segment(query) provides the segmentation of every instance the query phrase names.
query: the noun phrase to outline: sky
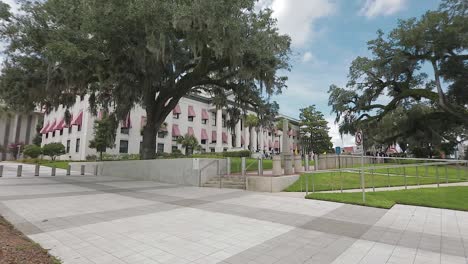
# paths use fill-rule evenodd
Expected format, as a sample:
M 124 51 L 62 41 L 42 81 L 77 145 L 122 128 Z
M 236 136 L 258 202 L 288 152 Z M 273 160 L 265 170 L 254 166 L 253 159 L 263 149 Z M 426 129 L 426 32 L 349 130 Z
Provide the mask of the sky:
M 440 0 L 260 0 L 257 8 L 268 7 L 274 10 L 273 16 L 278 19 L 278 26 L 281 33 L 290 35 L 292 39 L 292 54 L 291 59 L 292 71 L 283 73 L 289 77 L 287 84 L 288 88 L 280 95 L 272 98 L 279 103 L 281 113 L 295 118 L 299 118 L 299 109 L 314 104 L 324 115 L 329 123 L 330 135 L 335 146 L 350 146 L 354 144 L 354 137 L 348 136 L 341 137 L 334 122 L 335 116 L 331 113 L 331 109 L 328 105 L 328 89 L 332 83 L 342 87 L 346 85 L 349 67 L 352 61 L 358 56 L 369 56 L 366 43 L 376 37 L 377 30 L 381 29 L 386 33 L 397 26 L 398 19 L 405 19 L 413 17 L 418 17 L 427 11 L 437 9 L 440 4 Z
M 335 116 L 331 113 L 331 109 L 328 105 L 328 89 L 332 83 L 342 87 L 346 85 L 349 66 L 357 56 L 369 56 L 366 43 L 376 37 L 377 30 L 382 29 L 385 33 L 396 27 L 398 19 L 405 19 L 413 17 L 418 17 L 427 11 L 437 9 L 441 0 L 259 0 L 257 8 L 271 7 L 274 16 L 278 21 L 278 26 L 281 33 L 291 35 L 292 42 L 291 71 L 279 73 L 288 75 L 287 89 L 272 99 L 279 103 L 281 113 L 295 118 L 299 118 L 299 109 L 312 105 L 316 105 L 317 109 L 323 113 L 329 123 L 330 133 L 334 146 L 350 146 L 354 144 L 354 137 L 345 134 L 342 138 L 334 121 Z M 0 0 L 9 4 L 16 12 L 17 6 L 14 0 Z

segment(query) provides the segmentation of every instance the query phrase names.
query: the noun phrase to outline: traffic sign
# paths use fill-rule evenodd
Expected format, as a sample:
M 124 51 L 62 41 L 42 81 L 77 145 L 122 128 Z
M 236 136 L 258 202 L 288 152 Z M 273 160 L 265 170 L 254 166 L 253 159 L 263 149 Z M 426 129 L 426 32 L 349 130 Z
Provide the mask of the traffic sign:
M 359 146 L 362 144 L 363 139 L 362 135 L 362 131 L 358 131 L 355 136 L 355 143 L 358 147 Z
M 335 152 L 337 155 L 341 154 L 341 147 L 335 147 Z

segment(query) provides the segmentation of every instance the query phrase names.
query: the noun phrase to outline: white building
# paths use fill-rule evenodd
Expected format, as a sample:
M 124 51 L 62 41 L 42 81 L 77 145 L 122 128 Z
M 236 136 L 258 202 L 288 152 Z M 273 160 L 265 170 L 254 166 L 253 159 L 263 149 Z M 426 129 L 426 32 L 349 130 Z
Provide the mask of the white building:
M 171 153 L 174 149 L 179 149 L 184 152 L 180 144 L 176 142 L 177 137 L 189 134 L 195 135 L 203 149 L 202 152 L 214 152 L 233 151 L 245 149 L 249 149 L 255 152 L 267 152 L 280 151 L 283 135 L 282 131 L 268 131 L 260 128 L 258 133 L 256 129 L 244 128 L 242 120 L 237 124 L 235 134 L 242 136 L 233 138 L 231 133 L 226 126 L 226 120 L 229 118 L 225 110 L 217 110 L 213 104 L 211 98 L 197 95 L 192 95 L 183 98 L 166 119 L 167 128 L 158 133 L 157 140 L 157 153 Z M 83 97 L 77 97 L 75 105 L 69 109 L 72 115 L 71 127 L 67 127 L 64 120 L 65 109 L 60 108 L 45 115 L 42 133 L 42 145 L 53 142 L 60 142 L 67 148 L 67 154 L 60 159 L 85 160 L 88 155 L 96 155 L 96 150 L 89 148 L 89 142 L 94 138 L 94 122 L 98 117 L 92 115 L 89 111 L 88 95 Z M 126 120 L 121 122 L 117 131 L 115 147 L 107 150 L 107 154 L 139 154 L 142 142 L 142 129 L 146 121 L 146 112 L 141 106 L 135 106 Z M 297 145 L 298 125 L 299 121 L 288 117 L 293 128 L 287 133 L 291 143 L 290 150 L 295 149 Z
M 25 113 L 3 112 L 0 115 L 0 139 L 2 140 L 0 143 L 0 160 L 10 160 L 16 158 L 11 155 L 8 149 L 12 145 L 20 144 L 21 145 L 26 145 L 33 144 L 33 140 L 36 135 L 36 127 L 39 123 L 42 118 L 42 113 L 38 112 Z

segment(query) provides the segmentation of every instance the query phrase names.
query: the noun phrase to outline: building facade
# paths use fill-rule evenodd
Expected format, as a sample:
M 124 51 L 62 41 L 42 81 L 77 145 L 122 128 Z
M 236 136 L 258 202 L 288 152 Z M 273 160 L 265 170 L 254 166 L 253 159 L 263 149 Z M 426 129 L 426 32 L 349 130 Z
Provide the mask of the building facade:
M 35 112 L 24 114 L 25 113 L 6 112 L 2 112 L 0 115 L 0 147 L 0 160 L 10 160 L 15 158 L 10 151 L 10 148 L 17 145 L 26 145 L 33 144 L 33 140 L 37 133 L 36 128 L 40 123 L 42 119 L 42 114 L 39 112 Z
M 197 95 L 184 97 L 165 120 L 165 128 L 161 129 L 157 136 L 156 151 L 160 153 L 171 153 L 177 149 L 185 152 L 181 145 L 177 143 L 177 138 L 187 134 L 195 136 L 202 148 L 202 152 L 213 152 L 234 151 L 248 149 L 254 152 L 272 153 L 281 151 L 282 141 L 284 137 L 282 131 L 268 131 L 261 128 L 253 128 L 245 127 L 242 120 L 237 123 L 235 131 L 231 131 L 227 128 L 226 121 L 229 117 L 224 109 L 217 109 L 212 103 L 211 98 Z M 80 160 L 85 160 L 87 156 L 96 155 L 96 150 L 89 148 L 89 143 L 94 137 L 94 122 L 100 116 L 93 116 L 89 110 L 88 96 L 78 97 L 73 107 L 69 109 L 72 116 L 70 127 L 66 125 L 64 118 L 65 109 L 61 107 L 44 116 L 44 125 L 42 131 L 42 145 L 53 142 L 60 142 L 66 147 L 67 153 L 59 159 Z M 139 154 L 142 146 L 142 129 L 146 122 L 146 112 L 142 107 L 136 106 L 131 111 L 126 119 L 120 122 L 116 136 L 115 148 L 107 149 L 107 154 Z M 290 139 L 290 152 L 297 147 L 299 124 L 298 120 L 290 118 L 291 130 L 284 134 Z

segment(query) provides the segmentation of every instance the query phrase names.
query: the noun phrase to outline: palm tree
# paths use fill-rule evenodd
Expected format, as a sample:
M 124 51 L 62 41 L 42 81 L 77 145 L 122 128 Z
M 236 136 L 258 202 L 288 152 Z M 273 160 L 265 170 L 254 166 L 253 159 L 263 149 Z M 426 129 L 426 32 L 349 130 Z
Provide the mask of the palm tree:
M 196 137 L 193 135 L 186 134 L 185 136 L 181 137 L 178 138 L 177 143 L 182 145 L 182 147 L 186 149 L 185 154 L 188 155 L 193 154 L 193 151 L 198 149 L 199 143 Z

